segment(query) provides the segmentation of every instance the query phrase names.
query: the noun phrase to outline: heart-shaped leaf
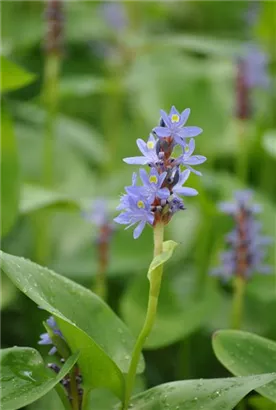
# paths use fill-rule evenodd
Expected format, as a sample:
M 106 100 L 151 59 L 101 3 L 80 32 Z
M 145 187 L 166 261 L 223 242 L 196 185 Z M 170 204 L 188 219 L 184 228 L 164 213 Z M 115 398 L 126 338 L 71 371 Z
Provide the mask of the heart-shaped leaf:
M 252 390 L 264 385 L 276 379 L 276 374 L 264 374 L 252 376 L 233 378 L 191 380 L 168 383 L 153 388 L 133 397 L 131 404 L 131 410 L 165 410 L 169 409 L 184 410 L 232 410 L 239 401 Z
M 276 371 L 276 343 L 268 339 L 247 332 L 230 330 L 222 330 L 215 333 L 213 337 L 213 348 L 217 357 L 224 366 L 235 375 L 240 376 L 244 376 L 252 374 L 265 373 Z M 276 402 L 276 380 L 266 386 L 257 389 L 258 392 L 272 401 Z
M 0 351 L 1 370 L 1 410 L 13 410 L 21 408 L 45 395 L 48 392 L 69 372 L 78 359 L 79 353 L 77 352 L 68 359 L 57 375 L 45 367 L 43 360 L 39 353 L 34 348 L 14 347 L 12 348 L 4 349 Z
M 103 301 L 89 290 L 57 274 L 50 270 L 22 258 L 6 254 L 1 252 L 2 269 L 19 289 L 41 307 L 54 315 L 67 342 L 72 351 L 80 351 L 79 363 L 84 380 L 84 387 L 88 390 L 95 387 L 105 387 L 109 389 L 116 395 L 121 398 L 123 394 L 124 382 L 122 372 L 127 372 L 129 365 L 131 352 L 135 341 L 124 324 Z M 139 371 L 143 371 L 143 362 L 140 360 Z
M 19 199 L 19 171 L 17 147 L 11 119 L 2 105 L 1 112 L 1 189 L 1 234 L 4 235 L 9 232 L 17 216 Z
M 5 56 L 1 56 L 1 85 L 0 89 L 2 93 L 3 92 L 17 89 L 29 84 L 35 79 L 35 75 L 27 72 L 26 70 L 18 66 L 4 57 Z

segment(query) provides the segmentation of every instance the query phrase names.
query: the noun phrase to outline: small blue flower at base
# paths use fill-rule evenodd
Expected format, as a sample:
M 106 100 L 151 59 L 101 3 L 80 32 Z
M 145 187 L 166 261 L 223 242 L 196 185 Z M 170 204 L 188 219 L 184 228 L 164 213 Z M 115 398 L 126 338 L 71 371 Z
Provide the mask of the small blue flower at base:
M 146 142 L 141 139 L 137 139 L 136 143 L 140 151 L 143 155 L 144 156 L 128 157 L 123 159 L 124 162 L 128 164 L 135 165 L 148 165 L 146 164 L 153 166 L 159 161 L 159 158 L 156 151 L 156 140 L 152 134 L 150 134 L 150 135 L 147 142 Z
M 198 135 L 202 132 L 202 128 L 192 126 L 184 127 L 184 123 L 185 124 L 190 114 L 190 109 L 188 108 L 184 110 L 181 114 L 177 111 L 175 107 L 173 106 L 170 111 L 169 115 L 163 110 L 160 111 L 161 115 L 161 124 L 165 126 L 159 126 L 154 128 L 155 134 L 160 138 L 166 138 L 170 137 L 173 138 L 175 144 L 178 144 L 184 147 L 186 143 L 184 139 L 194 137 Z
M 180 195 L 182 196 L 186 196 L 191 197 L 189 196 L 194 196 L 198 195 L 198 191 L 195 190 L 195 189 L 188 187 L 183 187 L 183 185 L 186 181 L 188 178 L 190 174 L 190 170 L 186 170 L 181 173 L 180 173 L 178 182 L 174 186 L 172 190 L 173 194 L 176 196 Z
M 192 168 L 192 166 L 199 165 L 205 162 L 208 159 L 204 156 L 198 155 L 192 155 L 195 149 L 195 141 L 193 138 L 189 141 L 190 142 L 184 146 L 186 147 L 182 147 L 184 153 L 179 157 L 173 161 L 173 165 L 183 165 L 192 172 L 196 174 L 197 175 L 202 176 L 201 172 L 198 171 Z
M 136 240 L 141 234 L 146 224 L 146 223 L 153 224 L 154 220 L 154 216 L 151 210 L 151 205 L 148 201 L 139 191 L 137 186 L 136 196 L 130 193 L 125 196 L 128 198 L 124 198 L 124 202 L 127 206 L 126 210 L 119 215 L 118 217 L 114 218 L 114 221 L 120 224 L 127 225 L 126 229 L 127 229 L 137 223 L 138 223 L 137 227 L 134 229 L 133 236 Z
M 140 187 L 133 187 L 133 186 L 126 188 L 126 191 L 131 194 L 136 195 L 140 193 L 146 198 L 149 203 L 152 203 L 156 197 L 162 199 L 166 199 L 169 197 L 170 193 L 169 189 L 165 187 L 161 188 L 162 185 L 166 177 L 167 173 L 165 172 L 159 174 L 157 170 L 154 168 L 151 169 L 149 175 L 142 167 L 139 171 L 140 177 L 144 185 Z
M 63 336 L 57 325 L 55 320 L 53 316 L 50 316 L 46 321 L 47 325 L 51 328 L 54 333 L 62 338 L 63 338 Z M 39 345 L 53 345 L 53 343 L 48 333 L 47 332 L 40 335 L 40 339 L 38 342 Z M 49 354 L 50 355 L 54 355 L 57 351 L 56 347 L 54 346 L 50 349 Z

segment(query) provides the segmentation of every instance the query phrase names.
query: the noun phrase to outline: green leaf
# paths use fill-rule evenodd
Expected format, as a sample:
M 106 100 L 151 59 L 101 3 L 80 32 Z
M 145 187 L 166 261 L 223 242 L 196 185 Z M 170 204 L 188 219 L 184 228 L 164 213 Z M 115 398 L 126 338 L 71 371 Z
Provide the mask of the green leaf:
M 71 146 L 74 149 L 81 153 L 83 156 L 96 162 L 101 162 L 101 158 L 107 156 L 107 151 L 102 136 L 89 123 L 63 115 L 58 115 L 56 121 L 56 129 L 58 141 L 60 141 L 65 145 Z M 23 134 L 26 139 L 31 137 L 31 140 L 37 138 L 37 135 L 43 135 L 43 129 L 46 119 L 46 113 L 44 109 L 34 104 L 23 102 L 25 103 L 14 103 L 12 107 L 16 116 L 21 120 L 17 125 L 19 134 Z M 41 137 L 41 143 L 44 141 Z
M 2 103 L 1 114 L 1 187 L 1 235 L 7 234 L 12 227 L 16 219 L 18 211 L 19 195 L 19 170 L 17 146 L 11 119 L 8 113 L 4 108 Z
M 191 274 L 190 278 L 182 273 L 176 278 L 172 277 L 168 271 L 164 276 L 161 287 L 156 319 L 152 331 L 145 344 L 145 348 L 150 349 L 157 349 L 171 344 L 183 339 L 205 324 L 216 309 L 218 304 L 218 295 L 212 288 L 208 288 L 204 297 L 200 300 L 194 300 L 194 296 L 192 292 L 194 282 Z M 130 285 L 122 298 L 120 307 L 123 319 L 132 331 L 134 335 L 138 335 L 141 329 L 146 314 L 148 295 L 148 283 L 145 278 L 139 275 Z
M 51 391 L 37 401 L 28 406 L 28 410 L 47 410 L 51 409 L 58 410 L 65 410 L 62 402 L 56 391 L 57 390 L 51 390 Z
M 28 72 L 24 69 L 18 66 L 12 62 L 8 60 L 3 56 L 1 56 L 1 86 L 0 91 L 3 92 L 15 90 L 29 84 L 29 83 L 33 82 L 36 77 L 35 75 Z
M 190 380 L 167 383 L 153 388 L 133 397 L 131 403 L 132 405 L 131 410 L 164 410 L 168 409 L 187 410 L 197 410 L 201 409 L 208 410 L 232 410 L 238 402 L 252 390 L 268 383 L 276 379 L 276 374 L 262 374 L 252 376 L 235 378 Z
M 151 274 L 155 269 L 161 265 L 163 265 L 167 260 L 171 258 L 173 253 L 175 249 L 178 245 L 179 244 L 171 240 L 167 241 L 163 242 L 163 252 L 155 257 L 154 258 L 151 263 L 148 272 L 148 278 L 150 281 Z
M 276 158 L 276 131 L 275 129 L 271 129 L 266 131 L 263 137 L 263 146 L 266 152 L 271 156 L 275 158 Z
M 229 330 L 222 330 L 215 333 L 213 337 L 213 348 L 217 357 L 224 366 L 235 375 L 244 376 L 251 374 L 266 373 L 276 371 L 276 344 L 275 342 L 248 332 Z M 261 394 L 276 403 L 276 381 L 273 381 L 266 386 L 258 388 L 257 391 Z
M 267 399 L 261 396 L 257 395 L 256 396 L 250 397 L 249 396 L 248 402 L 250 406 L 251 409 L 251 407 L 255 410 L 275 410 L 275 403 L 274 403 Z
M 80 201 L 72 198 L 59 192 L 51 191 L 43 187 L 33 185 L 25 184 L 22 186 L 21 193 L 20 206 L 19 210 L 21 214 L 27 214 L 46 208 L 55 207 L 55 208 L 59 207 L 62 209 L 67 209 L 71 210 L 80 211 L 81 207 Z
M 122 372 L 127 372 L 134 343 L 134 339 L 124 324 L 103 301 L 89 290 L 51 271 L 23 258 L 1 253 L 2 269 L 19 289 L 42 308 L 54 315 L 65 338 L 72 352 L 80 351 L 79 363 L 84 379 L 84 386 L 87 390 L 97 387 L 105 387 L 109 389 L 116 395 L 121 398 L 123 394 L 124 382 Z M 142 359 L 139 365 L 139 372 L 143 371 L 143 364 Z
M 45 367 L 42 357 L 35 349 L 22 347 L 14 347 L 1 350 L 0 354 L 1 368 L 1 410 L 12 410 L 21 408 L 38 399 L 55 387 L 59 382 L 71 369 L 78 359 L 79 353 L 77 352 L 68 359 L 57 375 Z
M 216 56 L 235 56 L 242 51 L 242 43 L 232 39 L 220 39 L 216 37 L 201 36 L 197 34 L 174 35 L 176 34 L 170 36 L 161 36 L 158 38 L 152 40 L 155 46 L 161 45 L 159 46 L 163 48 L 166 46 L 170 48 L 176 47 L 188 51 L 202 53 L 211 55 Z

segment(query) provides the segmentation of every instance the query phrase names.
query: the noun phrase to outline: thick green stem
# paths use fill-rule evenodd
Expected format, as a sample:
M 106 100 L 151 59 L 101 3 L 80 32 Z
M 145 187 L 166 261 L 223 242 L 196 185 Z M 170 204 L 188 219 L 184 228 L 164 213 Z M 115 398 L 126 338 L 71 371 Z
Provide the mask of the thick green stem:
M 130 367 L 128 373 L 126 377 L 126 382 L 125 397 L 122 409 L 127 410 L 129 405 L 130 400 L 134 385 L 136 373 L 137 368 L 141 352 L 144 344 L 153 327 L 156 315 L 159 296 L 162 278 L 163 270 L 163 265 L 159 265 L 155 270 L 151 272 L 148 305 L 147 312 L 144 324 L 136 342 L 133 352 Z M 164 225 L 160 223 L 154 227 L 154 257 L 162 253 L 163 247 Z
M 232 313 L 231 328 L 233 329 L 237 329 L 237 330 L 241 328 L 242 318 L 243 312 L 243 308 L 244 294 L 246 281 L 245 280 L 242 276 L 238 275 L 235 277 L 234 286 L 234 291 L 232 305 Z

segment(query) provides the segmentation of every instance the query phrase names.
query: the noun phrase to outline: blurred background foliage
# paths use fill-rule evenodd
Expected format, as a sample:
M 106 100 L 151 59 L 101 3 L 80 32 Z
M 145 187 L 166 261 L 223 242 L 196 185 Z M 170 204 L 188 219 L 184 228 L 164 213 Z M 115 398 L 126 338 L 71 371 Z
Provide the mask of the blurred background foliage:
M 175 256 L 166 268 L 157 321 L 146 347 L 147 368 L 144 382 L 149 386 L 176 379 L 207 377 L 219 377 L 227 373 L 216 360 L 211 348 L 211 335 L 216 329 L 229 327 L 231 287 L 207 275 L 218 262 L 218 253 L 224 248 L 223 239 L 232 222 L 216 210 L 217 201 L 231 198 L 236 189 L 248 187 L 254 190 L 254 199 L 264 207 L 261 216 L 265 233 L 275 238 L 276 92 L 276 8 L 274 2 L 262 1 L 255 17 L 254 9 L 258 2 L 235 1 L 187 1 L 106 3 L 93 1 L 64 2 L 63 44 L 54 81 L 45 48 L 47 26 L 44 1 L 4 1 L 2 5 L 2 119 L 1 123 L 2 145 L 1 205 L 2 211 L 2 249 L 9 253 L 29 258 L 91 288 L 97 269 L 96 241 L 97 229 L 82 217 L 82 211 L 89 209 L 97 197 L 106 197 L 111 220 L 116 214 L 115 209 L 124 186 L 129 185 L 133 169 L 121 161 L 123 157 L 137 155 L 136 138 L 146 138 L 159 119 L 159 108 L 169 110 L 173 104 L 180 110 L 190 106 L 192 113 L 188 124 L 202 127 L 204 132 L 197 140 L 196 153 L 207 156 L 208 160 L 201 168 L 204 177 L 191 176 L 189 185 L 199 189 L 199 196 L 185 202 L 187 210 L 173 219 L 166 230 L 166 237 L 182 243 Z M 139 331 L 145 314 L 148 288 L 146 273 L 152 254 L 152 232 L 148 227 L 138 241 L 133 240 L 132 233 L 118 227 L 112 238 L 108 271 L 109 304 L 126 321 L 135 335 Z M 4 276 L 2 282 L 2 346 L 36 346 L 45 313 L 20 294 Z M 242 121 L 236 118 L 237 100 L 236 91 L 237 59 L 245 53 L 246 44 L 257 43 L 269 56 L 270 89 L 257 89 L 252 92 L 252 108 L 250 118 Z M 272 276 L 254 276 L 247 288 L 243 328 L 273 339 L 276 335 L 275 269 Z M 275 241 L 266 258 L 275 268 Z M 58 105 L 51 113 L 50 88 Z M 48 145 L 47 128 L 53 137 L 50 149 Z

